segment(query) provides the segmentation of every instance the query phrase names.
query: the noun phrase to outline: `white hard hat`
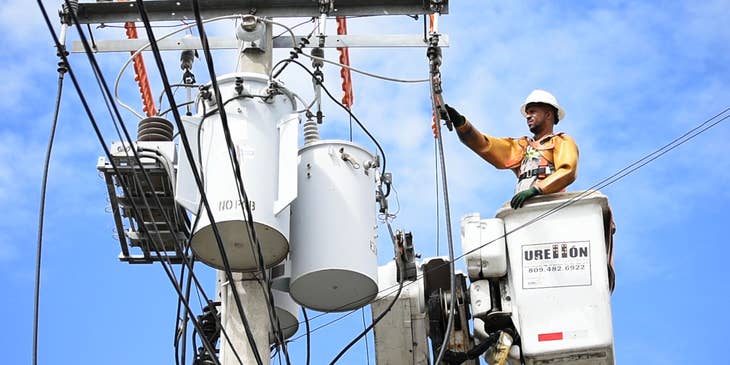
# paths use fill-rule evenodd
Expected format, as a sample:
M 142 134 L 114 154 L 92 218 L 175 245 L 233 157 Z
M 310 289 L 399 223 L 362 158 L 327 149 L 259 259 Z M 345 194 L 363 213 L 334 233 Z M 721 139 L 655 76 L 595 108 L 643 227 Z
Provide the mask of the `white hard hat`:
M 554 95 L 544 90 L 536 89 L 531 92 L 527 97 L 525 101 L 521 107 L 521 112 L 523 116 L 526 116 L 526 106 L 531 103 L 543 103 L 551 105 L 558 109 L 558 120 L 563 120 L 566 114 L 565 110 L 559 105 L 557 100 Z

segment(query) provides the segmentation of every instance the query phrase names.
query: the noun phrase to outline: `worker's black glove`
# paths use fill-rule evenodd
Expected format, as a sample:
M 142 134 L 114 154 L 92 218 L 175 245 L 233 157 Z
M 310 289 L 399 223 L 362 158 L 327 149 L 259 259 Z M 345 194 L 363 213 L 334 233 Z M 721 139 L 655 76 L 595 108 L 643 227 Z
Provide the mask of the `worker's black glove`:
M 457 110 L 451 107 L 447 104 L 444 104 L 445 107 L 449 118 L 454 127 L 459 127 L 466 123 L 466 120 L 464 116 L 460 114 Z
M 511 199 L 510 206 L 514 209 L 521 208 L 526 200 L 532 197 L 540 194 L 540 190 L 534 186 L 529 189 L 518 193 L 514 195 L 515 196 Z

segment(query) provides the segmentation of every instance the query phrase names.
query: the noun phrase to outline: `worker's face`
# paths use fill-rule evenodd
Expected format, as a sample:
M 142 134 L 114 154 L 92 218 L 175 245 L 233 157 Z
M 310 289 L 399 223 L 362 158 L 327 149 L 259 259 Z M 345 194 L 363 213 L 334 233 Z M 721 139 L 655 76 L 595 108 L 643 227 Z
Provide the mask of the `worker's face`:
M 527 123 L 531 132 L 536 135 L 540 135 L 551 130 L 553 126 L 553 122 L 552 111 L 549 106 L 536 103 L 532 103 L 527 105 L 525 110 Z

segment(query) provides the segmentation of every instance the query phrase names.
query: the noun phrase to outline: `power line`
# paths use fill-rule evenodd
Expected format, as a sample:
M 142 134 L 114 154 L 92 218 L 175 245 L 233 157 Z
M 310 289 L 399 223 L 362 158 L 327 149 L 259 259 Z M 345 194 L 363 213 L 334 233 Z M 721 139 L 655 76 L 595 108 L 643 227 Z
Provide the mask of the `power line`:
M 79 97 L 83 107 L 101 144 L 106 156 L 111 160 L 111 154 L 105 142 L 102 134 L 95 119 L 72 68 L 68 62 L 67 56 L 61 52 L 62 59 L 68 68 L 68 73 L 71 79 Z M 61 48 L 62 46 L 54 30 L 47 12 L 41 0 L 36 1 L 42 13 L 44 20 L 57 48 Z M 173 283 L 175 283 L 175 279 L 163 264 L 163 267 Z M 204 338 L 204 346 L 212 352 L 212 347 L 208 341 Z M 182 296 L 180 289 L 176 284 L 175 288 L 179 296 Z M 116 173 L 119 174 L 116 164 L 111 164 Z M 199 325 L 193 316 L 191 319 L 197 328 Z M 139 212 L 134 202 L 132 202 L 133 208 L 136 212 Z M 71 9 L 70 1 L 66 0 L 66 5 Z M 122 188 L 127 193 L 127 188 L 123 183 Z M 80 27 L 77 21 L 75 23 L 77 28 Z M 71 13 L 75 19 L 75 15 L 72 11 Z M 80 33 L 84 40 L 83 33 Z M 88 48 L 88 41 L 86 45 Z M 218 363 L 216 358 L 216 365 Z
M 454 258 L 454 260 L 458 260 L 488 245 L 504 238 L 508 235 L 528 226 L 572 204 L 583 197 L 596 191 L 592 189 L 606 187 L 620 180 L 627 175 L 637 170 L 652 161 L 660 157 L 680 145 L 685 143 L 722 122 L 730 118 L 730 114 L 725 115 L 730 109 L 729 107 L 703 122 L 656 150 L 643 157 L 637 161 L 621 169 L 617 172 L 593 185 L 583 193 L 570 199 L 562 204 L 500 236 Z M 316 328 L 312 332 L 337 322 L 354 313 L 354 311 L 347 313 Z M 386 292 L 394 290 L 399 286 L 395 285 L 381 290 L 377 294 L 382 294 Z M 405 284 L 405 286 L 416 284 L 417 280 Z M 423 277 L 426 273 L 422 273 L 417 276 L 418 280 Z M 431 269 L 435 270 L 447 264 L 442 264 Z M 318 318 L 327 314 L 326 312 L 311 319 Z M 292 342 L 304 336 L 301 335 L 291 340 Z M 352 304 L 362 300 L 362 298 L 352 302 Z M 715 119 L 715 123 L 710 123 Z
M 706 127 L 690 137 L 686 140 L 646 160 L 633 169 L 629 169 L 625 174 L 623 169 L 619 173 L 612 175 L 612 177 L 619 176 L 612 180 L 607 182 L 603 187 L 610 185 L 617 181 L 621 180 L 622 178 L 649 163 L 682 144 L 685 143 L 696 136 L 713 127 L 729 117 L 722 118 L 722 119 L 707 127 Z M 465 256 L 464 255 L 460 256 L 451 261 L 456 260 Z M 486 244 L 479 247 L 480 248 L 485 246 Z
M 299 47 L 295 47 L 295 53 L 292 53 L 291 61 L 300 54 L 310 59 L 320 61 L 341 67 L 371 77 L 383 80 L 404 83 L 422 83 L 429 82 L 429 79 L 417 79 L 413 80 L 401 79 L 379 75 L 358 69 L 348 65 L 337 62 L 331 61 L 321 57 L 311 55 L 301 52 L 303 45 Z M 269 19 L 264 19 L 265 22 L 271 23 L 285 28 L 290 34 L 293 44 L 296 45 L 296 37 L 291 28 L 281 23 L 276 22 Z M 275 77 L 284 70 L 280 70 L 273 75 Z M 308 40 L 312 35 L 315 30 L 313 30 L 306 39 Z M 273 70 L 277 66 L 274 66 Z
M 39 316 L 41 269 L 43 235 L 44 217 L 46 194 L 48 175 L 53 144 L 55 136 L 59 113 L 62 94 L 64 76 L 67 71 L 66 63 L 63 60 L 58 63 L 58 82 L 55 105 L 50 134 L 47 146 L 43 170 L 43 174 L 41 186 L 39 214 L 38 222 L 37 243 L 35 277 L 34 302 L 33 339 L 33 345 L 32 364 L 37 365 Z M 67 54 L 66 48 L 62 46 L 57 48 L 59 58 L 62 53 Z
M 398 300 L 402 291 L 405 281 L 405 272 L 402 261 L 400 263 L 398 256 L 396 259 L 396 266 L 398 267 L 400 275 L 399 276 L 400 280 L 397 291 L 393 299 L 382 313 L 381 313 L 372 321 L 371 325 L 366 328 L 341 350 L 330 363 L 330 365 L 334 365 L 342 356 L 374 327 L 387 315 Z M 391 239 L 394 246 L 397 246 L 396 239 L 390 224 L 386 219 L 386 222 Z
M 176 105 L 174 98 L 161 56 L 153 31 L 150 27 L 150 22 L 142 0 L 137 0 L 136 2 L 150 42 L 157 65 L 168 99 L 170 105 Z M 221 256 L 224 266 L 227 278 L 235 289 L 235 284 L 226 253 L 223 245 L 221 236 L 214 219 L 201 181 L 194 164 L 191 164 L 191 168 L 210 222 Z M 173 114 L 180 133 L 187 157 L 189 161 L 194 161 L 184 128 L 182 124 L 180 115 L 178 110 L 173 107 Z M 232 290 L 237 308 L 244 324 L 247 325 L 246 318 L 236 289 Z M 260 365 L 261 363 L 257 348 L 252 337 L 249 337 L 249 344 L 252 345 L 252 350 Z M 211 349 L 206 348 L 211 354 L 215 354 Z M 246 325 L 247 333 L 250 333 L 250 328 Z M 235 352 L 235 347 L 231 344 L 231 346 Z
M 243 202 L 242 207 L 243 213 L 247 218 L 247 232 L 250 236 L 250 242 L 256 249 L 254 256 L 258 258 L 258 263 L 268 296 L 266 302 L 269 308 L 269 318 L 278 343 L 281 344 L 287 363 L 290 364 L 287 347 L 282 334 L 278 317 L 274 305 L 274 300 L 265 266 L 261 245 L 257 237 L 255 228 L 253 224 L 253 216 L 251 206 L 243 184 L 241 169 L 228 124 L 227 113 L 220 108 L 218 109 L 226 143 L 227 150 L 232 167 L 239 196 Z M 206 32 L 203 24 L 198 0 L 193 0 L 192 4 L 195 18 L 205 58 L 216 100 L 218 105 L 224 105 L 218 84 L 213 61 Z M 255 341 L 243 313 L 243 308 L 239 309 L 250 344 L 255 347 Z M 257 349 L 252 348 L 257 361 L 261 362 Z M 234 297 L 238 296 L 237 290 L 233 290 Z
M 317 331 L 322 328 L 327 327 L 346 318 L 358 311 L 355 309 L 343 314 L 338 317 L 323 324 L 309 331 L 310 334 Z M 399 285 L 396 285 L 379 291 L 378 294 L 382 294 L 386 296 L 397 292 Z M 321 317 L 331 313 L 325 312 L 313 317 L 309 319 L 310 321 Z M 302 334 L 288 341 L 293 342 L 303 337 L 307 336 L 307 334 Z M 411 285 L 416 281 L 405 284 L 404 283 L 404 287 Z M 361 301 L 365 298 L 361 298 L 357 301 Z M 349 305 L 356 302 L 352 302 L 345 305 Z M 305 322 L 299 322 L 300 324 Z
M 608 177 L 603 179 L 576 196 L 523 224 L 495 239 L 479 246 L 467 252 L 456 258 L 459 259 L 507 236 L 516 231 L 532 224 L 572 204 L 597 190 L 611 185 L 672 150 L 689 141 L 704 132 L 724 121 L 730 118 L 730 114 L 725 115 L 730 109 L 730 107 L 720 112 L 666 144 L 616 172 Z M 710 123 L 715 119 L 715 123 Z
M 118 110 L 114 104 L 110 106 L 111 94 L 93 54 L 86 39 L 77 22 L 75 13 L 70 13 L 76 25 L 87 55 L 92 66 L 98 83 L 103 92 L 104 99 L 118 135 L 120 139 L 124 139 L 120 134 L 116 121 L 118 120 L 129 144 L 132 146 L 133 142 L 123 122 Z M 161 255 L 159 250 L 155 249 L 156 254 L 160 259 L 164 258 L 166 262 L 161 260 L 162 266 L 173 284 L 179 292 L 178 285 L 172 273 L 172 265 L 167 254 Z M 171 227 L 173 226 L 157 195 L 153 194 L 155 200 L 163 215 L 165 222 Z M 115 171 L 118 175 L 120 174 L 106 148 L 106 143 L 100 135 L 100 140 Z M 143 202 L 151 217 L 152 215 L 151 208 L 145 196 L 142 195 Z M 150 178 L 146 171 L 142 168 L 141 172 L 147 182 L 148 186 L 152 186 Z M 141 216 L 139 210 L 132 199 L 131 203 L 137 217 Z M 120 181 L 122 188 L 127 196 L 129 196 L 129 192 L 122 178 Z M 138 165 L 142 166 L 139 156 L 136 150 L 132 150 Z M 202 290 L 204 295 L 207 298 L 203 289 L 196 277 L 194 276 L 199 291 Z M 138 185 L 138 189 L 142 190 L 142 186 L 135 174 L 134 181 Z M 158 230 L 156 231 L 158 239 L 162 242 L 162 238 Z M 183 256 L 182 259 L 184 264 L 188 265 L 187 258 Z M 224 334 L 227 340 L 228 338 L 227 334 L 224 329 Z M 238 356 L 234 348 L 234 353 L 238 359 Z M 159 155 L 159 151 L 152 151 Z M 152 242 L 157 245 L 153 238 Z M 91 123 L 95 125 L 93 119 Z M 146 227 L 142 227 L 146 232 Z M 70 6 L 67 0 L 67 6 Z M 167 174 L 171 174 L 170 170 Z M 179 247 L 175 249 L 179 251 Z
M 367 365 L 370 365 L 370 353 L 367 336 L 366 335 L 365 339 L 366 357 Z M 362 325 L 363 323 L 363 329 L 366 330 L 366 323 L 365 312 L 364 307 L 360 309 L 361 313 Z
M 102 75 L 98 67 L 92 54 L 90 54 L 88 44 L 84 38 L 83 34 L 80 34 L 81 37 L 88 55 L 90 55 L 90 61 L 94 68 L 94 72 L 98 82 L 100 86 L 107 94 L 104 94 L 107 107 L 112 117 L 112 120 L 116 122 L 114 124 L 118 135 L 120 130 L 117 128 L 117 124 L 109 104 L 110 94 Z M 175 286 L 177 287 L 177 283 L 171 273 L 172 271 L 172 265 L 167 255 L 161 255 L 159 250 L 155 249 L 156 255 L 161 258 L 164 257 L 168 262 L 161 261 L 164 269 Z M 121 118 L 117 112 L 117 116 L 124 131 L 127 137 L 127 141 L 131 144 L 131 139 L 123 123 L 121 123 Z M 152 214 L 150 210 L 151 208 L 148 203 L 145 196 L 142 196 L 145 206 L 148 210 L 151 217 Z M 128 196 L 128 189 L 122 178 L 120 181 L 125 192 Z M 167 216 L 163 210 L 165 218 L 166 223 L 171 226 L 170 220 Z M 133 207 L 137 213 L 137 216 L 140 216 L 138 209 L 132 200 Z M 148 181 L 149 185 L 149 177 L 146 172 L 147 171 L 142 170 L 143 174 Z M 138 183 L 138 188 L 142 188 L 139 181 L 137 180 L 136 175 L 134 180 L 137 185 Z M 158 198 L 157 200 L 158 205 L 162 211 L 161 203 Z M 105 148 L 106 144 L 107 143 L 103 142 L 103 136 L 101 142 Z M 202 288 L 196 278 L 196 282 L 201 290 Z M 136 154 L 136 150 L 134 152 L 139 164 L 139 158 Z M 113 160 L 109 157 L 112 164 L 115 168 L 116 172 L 116 168 L 114 165 Z M 156 233 L 161 242 L 162 240 L 159 234 L 159 232 Z M 121 135 L 119 135 L 119 139 L 123 139 Z M 157 244 L 153 239 L 153 243 Z M 191 313 L 187 307 L 186 311 L 187 309 Z M 156 152 L 159 154 L 159 152 L 155 151 Z M 182 258 L 185 260 L 185 257 Z M 167 172 L 170 173 L 170 171 Z
M 455 260 L 449 198 L 448 191 L 446 167 L 443 139 L 441 131 L 441 123 L 436 122 L 438 130 L 437 137 L 437 146 L 441 176 L 441 182 L 444 205 L 444 212 L 446 229 L 450 277 L 450 301 L 448 315 L 447 325 L 444 331 L 444 337 L 439 349 L 438 354 L 434 363 L 439 364 L 444 356 L 454 322 L 456 303 L 456 283 Z M 438 42 L 438 35 L 433 33 L 429 39 L 430 44 L 428 53 L 430 73 L 429 81 L 433 111 L 434 116 L 440 115 L 436 102 L 436 97 L 441 95 L 440 86 L 440 74 L 439 67 L 441 63 L 440 56 L 440 49 L 437 48 Z M 448 115 L 446 115 L 448 124 L 451 125 Z M 433 48 L 439 52 L 431 52 Z
M 116 77 L 114 87 L 114 100 L 121 106 L 137 116 L 140 120 L 144 118 L 144 116 L 140 114 L 132 107 L 121 101 L 119 94 L 119 86 L 123 73 L 136 56 L 140 54 L 145 50 L 151 47 L 151 43 L 149 42 L 132 53 L 122 66 Z M 191 24 L 187 24 L 178 29 L 167 33 L 157 38 L 158 42 L 178 33 L 189 29 L 197 25 L 193 23 Z M 204 24 L 205 23 L 229 19 L 240 18 L 242 15 L 226 15 L 203 20 Z
M 70 14 L 75 23 L 87 57 L 92 67 L 93 72 L 100 89 L 119 139 L 123 141 L 126 139 L 130 146 L 135 145 L 125 125 L 117 107 L 112 103 L 112 95 L 107 83 L 85 36 L 80 26 L 77 21 L 75 12 L 71 11 Z M 165 222 L 170 227 L 174 227 L 158 196 L 153 194 L 154 199 L 162 214 Z M 148 186 L 152 186 L 152 182 L 146 170 L 141 169 L 141 172 Z M 140 155 L 136 150 L 132 149 L 135 161 L 139 166 L 142 166 Z M 144 205 L 150 215 L 153 216 L 151 208 L 146 199 L 146 196 L 142 195 Z M 142 190 L 141 182 L 138 180 L 137 173 L 133 174 L 134 183 Z M 155 231 L 161 245 L 163 241 L 159 231 Z M 171 270 L 171 263 L 165 252 L 164 256 Z M 119 125 L 124 133 L 125 138 L 120 134 Z M 163 156 L 158 151 L 151 151 L 161 157 Z M 146 227 L 142 226 L 143 231 L 149 234 Z M 71 3 L 67 0 L 67 7 L 71 8 Z M 170 168 L 167 173 L 172 176 Z M 158 156 L 151 156 L 155 158 L 159 160 Z M 130 155 L 125 151 L 128 157 Z M 160 161 L 165 166 L 164 162 Z
M 120 124 L 129 146 L 134 145 L 119 113 L 112 101 L 111 93 L 101 71 L 89 46 L 80 28 L 78 28 L 82 42 L 89 60 L 92 65 L 95 77 L 101 91 L 107 109 L 117 134 L 120 140 L 125 140 L 119 129 Z M 169 162 L 166 157 L 156 150 L 150 150 L 139 147 L 140 155 L 144 155 L 158 160 L 163 166 L 168 167 Z M 165 223 L 170 227 L 177 226 L 172 224 L 170 219 L 167 215 L 158 197 L 154 195 L 157 206 L 162 212 Z M 168 270 L 172 271 L 172 264 L 166 252 L 163 250 L 164 256 L 156 251 L 157 256 L 161 259 L 161 264 L 169 266 Z M 194 279 L 199 291 L 202 291 L 208 302 L 209 300 L 202 286 L 192 270 L 191 271 Z M 144 194 L 142 197 L 145 207 L 151 217 L 152 215 L 151 208 Z M 145 169 L 140 170 L 147 183 L 151 185 L 151 181 Z M 177 251 L 181 256 L 184 264 L 188 265 L 186 255 L 181 255 L 182 251 L 176 246 Z M 136 174 L 133 177 L 134 182 L 141 191 L 142 188 L 141 184 Z M 136 150 L 132 150 L 137 162 L 141 167 L 141 162 Z M 159 231 L 155 231 L 161 245 L 163 241 Z M 173 176 L 171 168 L 167 168 L 167 172 L 169 176 Z M 151 156 L 143 151 L 148 151 L 156 155 Z M 177 211 L 174 217 L 177 223 Z M 157 245 L 159 244 L 152 239 L 153 244 Z M 75 14 L 72 15 L 75 20 Z
M 311 336 L 309 319 L 307 313 L 306 308 L 302 307 L 301 307 L 304 319 L 305 326 L 306 344 L 306 360 L 305 364 L 310 365 L 310 360 L 311 348 L 310 350 L 311 341 L 310 334 Z
M 379 150 L 383 160 L 381 166 L 381 175 L 385 175 L 386 163 L 386 157 L 385 153 L 383 149 L 377 140 L 370 132 L 351 111 L 334 97 L 324 85 L 324 84 L 315 77 L 314 73 L 309 70 L 306 66 L 299 62 L 295 60 L 290 59 L 286 59 L 278 62 L 274 67 L 282 63 L 292 63 L 296 64 L 302 68 L 312 76 L 322 88 L 330 99 L 346 111 L 355 121 L 358 125 L 369 138 L 373 141 L 377 148 Z

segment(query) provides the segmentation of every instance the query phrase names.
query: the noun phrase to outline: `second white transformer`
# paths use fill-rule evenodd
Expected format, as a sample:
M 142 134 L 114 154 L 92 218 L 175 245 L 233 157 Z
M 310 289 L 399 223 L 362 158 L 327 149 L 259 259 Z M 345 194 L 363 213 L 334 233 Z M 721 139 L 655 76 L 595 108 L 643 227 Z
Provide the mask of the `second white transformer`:
M 368 151 L 350 142 L 335 140 L 322 140 L 306 144 L 299 152 L 298 181 L 298 198 L 292 203 L 291 230 L 291 250 L 290 257 L 292 264 L 290 292 L 293 299 L 307 308 L 323 311 L 344 311 L 362 307 L 371 301 L 377 294 L 377 231 L 375 205 L 376 160 Z

